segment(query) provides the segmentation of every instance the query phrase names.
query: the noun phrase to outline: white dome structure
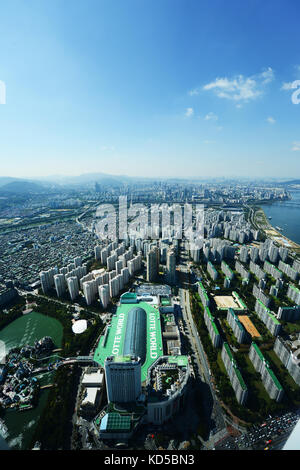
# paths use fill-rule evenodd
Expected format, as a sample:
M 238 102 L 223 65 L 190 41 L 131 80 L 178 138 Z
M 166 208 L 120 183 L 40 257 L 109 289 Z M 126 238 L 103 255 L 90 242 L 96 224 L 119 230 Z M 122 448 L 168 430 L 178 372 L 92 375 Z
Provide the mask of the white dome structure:
M 72 326 L 72 331 L 76 334 L 80 334 L 84 332 L 87 328 L 87 320 L 82 319 L 82 320 L 75 321 Z

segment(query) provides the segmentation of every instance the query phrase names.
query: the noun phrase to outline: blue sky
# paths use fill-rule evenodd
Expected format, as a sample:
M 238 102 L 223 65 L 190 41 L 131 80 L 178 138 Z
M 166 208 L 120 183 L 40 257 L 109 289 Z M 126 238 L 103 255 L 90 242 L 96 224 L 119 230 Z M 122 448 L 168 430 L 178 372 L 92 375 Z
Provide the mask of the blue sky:
M 2 3 L 0 31 L 1 42 L 0 59 L 0 80 L 5 86 L 5 104 L 0 104 L 0 176 L 33 177 L 57 174 L 72 175 L 91 172 L 99 172 L 137 176 L 245 176 L 298 177 L 300 168 L 300 106 L 292 102 L 292 94 L 297 91 L 295 81 L 300 79 L 300 42 L 299 23 L 300 5 L 298 0 L 93 0 L 21 0 L 8 0 Z

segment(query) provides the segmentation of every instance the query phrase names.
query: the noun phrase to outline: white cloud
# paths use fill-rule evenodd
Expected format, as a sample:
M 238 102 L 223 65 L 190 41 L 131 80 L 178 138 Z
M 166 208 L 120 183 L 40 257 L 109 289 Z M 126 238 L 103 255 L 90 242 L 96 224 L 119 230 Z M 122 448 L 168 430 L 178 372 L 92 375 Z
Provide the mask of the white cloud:
M 214 120 L 214 121 L 218 120 L 218 116 L 212 112 L 209 112 L 205 117 L 204 119 L 207 120 Z
M 277 121 L 272 117 L 268 117 L 266 120 L 268 123 L 273 124 Z
M 250 100 L 253 100 L 263 94 L 264 90 L 264 86 L 274 80 L 274 71 L 269 67 L 269 68 L 258 74 L 248 77 L 241 75 L 231 78 L 224 77 L 215 79 L 214 81 L 203 86 L 203 91 L 213 91 L 218 97 L 236 101 L 242 101 L 246 102 Z
M 274 80 L 274 72 L 271 67 L 268 67 L 268 69 L 262 72 L 260 75 L 262 79 L 262 83 L 265 84 L 269 83 Z
M 221 98 L 225 98 L 233 100 L 246 100 L 253 99 L 259 96 L 261 93 L 256 87 L 256 82 L 249 78 L 246 79 L 242 76 L 240 76 L 236 79 L 230 80 L 226 78 L 218 78 L 213 82 L 204 86 L 203 89 L 206 90 L 214 90 L 217 96 Z
M 296 89 L 298 86 L 296 82 L 298 81 L 294 81 L 292 82 L 287 82 L 283 83 L 281 89 L 284 90 L 289 90 Z
M 300 151 L 300 143 L 298 140 L 297 142 L 293 142 L 293 146 L 291 150 L 294 151 Z
M 194 113 L 194 112 L 193 108 L 189 107 L 190 108 L 187 108 L 185 113 L 185 117 L 191 117 Z

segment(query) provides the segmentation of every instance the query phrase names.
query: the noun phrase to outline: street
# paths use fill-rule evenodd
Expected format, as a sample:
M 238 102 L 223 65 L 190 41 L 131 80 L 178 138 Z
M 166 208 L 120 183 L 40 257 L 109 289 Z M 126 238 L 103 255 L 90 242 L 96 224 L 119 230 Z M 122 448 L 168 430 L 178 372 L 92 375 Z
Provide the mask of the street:
M 204 350 L 191 314 L 190 306 L 189 291 L 183 288 L 179 289 L 180 304 L 182 309 L 183 319 L 187 328 L 186 329 L 186 333 L 194 352 L 193 356 L 198 367 L 199 379 L 209 387 L 203 387 L 203 390 L 205 390 L 207 403 L 211 402 L 212 404 L 211 411 L 209 407 L 205 407 L 206 411 L 210 411 L 210 415 L 206 417 L 212 428 L 213 432 L 210 436 L 210 444 L 213 448 L 215 442 L 227 434 L 226 423 L 224 418 L 222 409 L 219 403 L 210 378 L 211 374 Z M 181 254 L 180 262 L 178 265 L 181 272 L 189 273 L 188 272 L 190 268 L 187 265 L 185 253 Z

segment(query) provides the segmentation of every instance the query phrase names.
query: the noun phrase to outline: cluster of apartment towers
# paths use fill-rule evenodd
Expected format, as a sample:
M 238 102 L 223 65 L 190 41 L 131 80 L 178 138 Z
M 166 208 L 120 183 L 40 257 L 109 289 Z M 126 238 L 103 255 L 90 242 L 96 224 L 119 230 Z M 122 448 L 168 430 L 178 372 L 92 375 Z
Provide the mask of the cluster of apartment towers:
M 106 308 L 111 298 L 118 296 L 120 292 L 129 282 L 134 275 L 141 270 L 143 256 L 146 256 L 147 276 L 147 281 L 151 282 L 156 281 L 159 274 L 160 261 L 166 263 L 167 282 L 173 286 L 176 281 L 176 254 L 179 246 L 176 239 L 173 246 L 169 240 L 163 240 L 151 242 L 146 240 L 136 239 L 130 239 L 119 243 L 116 241 L 110 243 L 105 246 L 97 245 L 94 249 L 94 258 L 107 268 L 104 268 L 87 273 L 87 263 L 82 263 L 81 257 L 76 257 L 73 262 L 59 269 L 57 266 L 40 272 L 40 278 L 42 290 L 46 294 L 50 289 L 55 288 L 58 297 L 62 297 L 68 290 L 72 302 L 78 298 L 80 289 L 82 291 L 87 305 L 89 305 L 99 298 L 102 307 Z
M 272 335 L 277 337 L 274 344 L 274 350 L 296 383 L 300 386 L 300 370 L 299 363 L 290 346 L 279 337 L 281 326 L 279 319 L 287 321 L 296 321 L 300 319 L 300 290 L 293 284 L 289 283 L 286 295 L 295 305 L 291 306 L 279 306 L 277 315 L 268 308 L 271 300 L 265 293 L 263 289 L 266 284 L 266 273 L 270 274 L 276 281 L 275 286 L 271 286 L 270 295 L 277 296 L 278 290 L 283 287 L 283 273 L 294 281 L 298 280 L 300 272 L 300 261 L 294 260 L 292 266 L 284 262 L 288 261 L 288 249 L 283 247 L 279 248 L 268 238 L 259 248 L 255 246 L 242 246 L 240 250 L 239 259 L 236 260 L 235 268 L 241 275 L 243 284 L 249 282 L 251 271 L 259 280 L 259 284 L 253 286 L 253 294 L 256 299 L 255 312 L 264 323 Z M 255 368 L 261 375 L 262 381 L 270 397 L 278 402 L 282 399 L 284 391 L 273 371 L 256 344 L 253 340 L 248 355 Z M 245 404 L 248 396 L 248 390 L 228 344 L 224 341 L 221 355 L 222 359 L 239 403 Z M 203 284 L 198 282 L 198 292 L 204 307 L 204 318 L 212 344 L 219 348 L 222 342 L 220 333 L 209 309 L 209 298 Z M 228 308 L 227 321 L 239 343 L 249 342 L 249 335 L 232 308 Z M 221 269 L 229 281 L 233 278 L 234 274 L 225 261 L 222 259 Z M 212 279 L 216 280 L 218 274 L 212 263 L 208 260 L 207 269 Z M 234 296 L 243 307 L 243 303 L 234 291 Z M 249 263 L 249 272 L 244 266 Z M 263 263 L 263 267 L 258 266 L 258 262 Z M 278 269 L 273 263 L 278 263 Z M 226 250 L 222 254 L 226 256 Z M 231 251 L 228 256 L 232 257 Z

